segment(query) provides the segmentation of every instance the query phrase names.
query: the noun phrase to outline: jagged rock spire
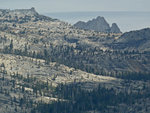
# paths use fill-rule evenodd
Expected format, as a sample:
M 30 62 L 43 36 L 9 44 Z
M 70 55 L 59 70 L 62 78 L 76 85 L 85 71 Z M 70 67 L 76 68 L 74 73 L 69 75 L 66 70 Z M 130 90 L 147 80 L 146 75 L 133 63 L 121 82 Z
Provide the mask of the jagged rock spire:
M 116 23 L 113 23 L 112 27 L 111 28 L 107 22 L 104 17 L 98 16 L 98 17 L 87 22 L 84 22 L 80 21 L 73 25 L 77 28 L 82 29 L 92 30 L 100 32 L 104 32 L 111 33 L 109 32 L 116 33 L 121 33 L 120 29 L 119 28 Z

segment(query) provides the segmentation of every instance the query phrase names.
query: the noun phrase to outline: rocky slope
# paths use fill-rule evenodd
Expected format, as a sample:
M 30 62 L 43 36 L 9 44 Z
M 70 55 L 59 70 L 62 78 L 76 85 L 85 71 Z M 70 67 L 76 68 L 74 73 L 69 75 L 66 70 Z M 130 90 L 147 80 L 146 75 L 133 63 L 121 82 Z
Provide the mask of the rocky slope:
M 117 45 L 116 50 L 117 48 L 122 49 L 131 50 L 146 51 L 150 51 L 150 45 L 149 47 L 150 43 L 150 28 L 145 28 L 145 29 L 134 31 L 128 32 L 123 34 L 115 43 Z
M 121 33 L 120 29 L 119 28 L 116 23 L 113 23 L 111 28 L 105 19 L 103 18 L 105 17 L 101 17 L 99 16 L 95 19 L 91 20 L 87 22 L 84 22 L 80 21 L 73 25 L 76 27 L 76 28 L 88 30 L 93 30 L 98 32 L 113 33 Z
M 24 23 L 29 21 L 33 21 L 34 22 L 40 20 L 40 21 L 45 20 L 49 20 L 53 21 L 56 20 L 42 15 L 39 15 L 34 8 L 30 8 L 32 9 L 18 9 L 14 10 L 4 9 L 0 9 L 0 22 L 9 22 L 13 23 L 11 22 L 20 23 Z
M 139 49 L 135 48 L 133 44 L 129 43 L 134 43 L 135 38 L 132 40 L 128 40 L 129 44 L 126 46 L 126 41 L 131 38 L 125 35 L 128 34 L 132 34 L 132 32 L 126 33 L 121 36 L 121 34 L 111 33 L 107 34 L 107 33 L 96 32 L 87 30 L 83 30 L 77 29 L 70 25 L 64 22 L 57 20 L 52 19 L 48 20 L 43 16 L 42 20 L 32 21 L 32 20 L 22 23 L 18 22 L 25 19 L 21 18 L 16 22 L 8 22 L 10 21 L 1 22 L 0 27 L 0 33 L 1 41 L 0 45 L 1 51 L 7 53 L 20 54 L 24 54 L 27 56 L 32 56 L 44 59 L 46 54 L 46 59 L 51 61 L 55 61 L 62 64 L 83 70 L 89 72 L 97 74 L 101 74 L 110 75 L 111 73 L 134 72 L 150 72 L 149 67 L 149 55 L 140 50 L 142 50 L 142 48 L 147 49 L 149 46 L 148 42 L 150 41 L 146 40 L 143 46 L 139 46 Z M 142 38 L 143 34 L 148 35 L 145 30 L 141 30 L 138 32 L 142 35 L 137 35 Z M 10 43 L 14 44 L 12 50 L 10 48 Z M 2 19 L 7 20 L 7 17 L 3 16 Z M 139 50 L 141 51 L 135 53 L 135 51 Z M 34 19 L 39 17 L 33 16 Z M 33 14 L 35 12 L 32 8 Z M 9 14 L 14 15 L 13 12 Z M 124 49 L 121 47 L 125 47 L 127 49 Z M 133 47 L 134 48 L 129 48 L 129 46 Z M 123 49 L 118 49 L 118 47 L 122 48 Z M 146 47 L 144 46 L 146 43 Z M 147 62 L 146 64 L 143 62 Z M 31 9 L 28 10 L 31 11 Z M 125 54 L 130 53 L 131 54 Z M 45 17 L 48 18 L 50 17 Z M 136 35 L 136 30 L 135 33 Z
M 141 113 L 148 113 L 150 110 L 149 102 L 150 98 L 149 95 L 150 65 L 149 42 L 149 35 L 150 31 L 149 28 L 137 31 L 133 31 L 122 34 L 114 31 L 119 31 L 116 24 L 111 25 L 114 33 L 107 33 L 97 32 L 90 30 L 85 30 L 77 29 L 73 26 L 59 20 L 44 16 L 37 13 L 34 8 L 24 10 L 0 10 L 0 84 L 0 112 L 13 113 L 18 112 L 22 113 L 29 112 L 35 113 L 36 107 L 40 107 L 40 103 L 46 106 L 45 103 L 51 104 L 54 100 L 56 103 L 55 107 L 60 104 L 60 102 L 71 102 L 67 108 L 72 108 L 72 104 L 78 105 L 75 95 L 79 93 L 76 89 L 80 90 L 76 87 L 81 87 L 80 92 L 84 94 L 85 91 L 90 91 L 85 95 L 79 95 L 79 99 L 81 100 L 90 95 L 92 91 L 95 91 L 96 96 L 102 92 L 101 98 L 106 98 L 107 96 L 111 99 L 109 93 L 105 95 L 104 91 L 113 93 L 111 97 L 117 95 L 119 99 L 112 102 L 118 102 L 118 104 L 114 104 L 108 105 L 109 101 L 102 103 L 105 105 L 103 109 L 107 109 L 106 113 L 124 112 L 122 108 L 126 108 L 128 113 L 138 112 Z M 95 102 L 93 99 L 90 104 L 83 105 L 84 112 L 105 112 L 98 109 L 87 109 L 86 106 Z M 100 17 L 97 19 L 102 20 L 107 24 L 102 28 L 107 29 L 109 26 L 103 18 Z M 71 90 L 71 94 L 66 87 L 71 86 L 75 85 Z M 105 89 L 100 89 L 99 93 L 96 92 L 100 87 Z M 69 98 L 65 98 L 65 94 L 68 95 L 70 94 Z M 63 89 L 63 93 L 59 94 L 61 88 Z M 64 88 L 60 85 L 63 84 L 67 86 Z M 118 100 L 122 100 L 119 104 Z M 58 113 L 56 109 L 54 113 Z M 62 113 L 66 113 L 66 111 L 62 111 Z M 62 103 L 63 106 L 67 104 Z M 99 103 L 95 105 L 102 105 Z M 126 99 L 126 102 L 122 101 Z M 58 106 L 59 108 L 63 107 Z
M 113 23 L 110 29 L 110 32 L 113 33 L 121 33 L 121 32 L 117 24 L 115 23 Z
M 126 33 L 121 36 L 121 34 L 111 33 L 110 34 L 86 30 L 77 29 L 70 25 L 64 22 L 57 20 L 50 19 L 50 20 L 45 19 L 43 15 L 41 20 L 34 21 L 30 20 L 24 23 L 16 22 L 8 22 L 10 21 L 1 22 L 0 29 L 0 33 L 1 41 L 0 45 L 1 51 L 7 53 L 20 54 L 24 54 L 27 56 L 32 56 L 44 59 L 46 55 L 46 60 L 54 61 L 63 64 L 89 72 L 97 74 L 103 74 L 108 75 L 111 73 L 134 72 L 150 72 L 149 67 L 149 54 L 144 53 L 141 48 L 147 49 L 149 46 L 149 41 L 147 40 L 143 42 L 143 46 L 139 46 L 138 50 L 134 45 L 129 43 L 134 43 L 136 39 L 130 40 L 130 35 L 133 32 Z M 144 37 L 148 37 L 148 33 L 146 33 L 150 31 L 144 30 L 140 30 L 138 36 L 143 37 L 144 33 L 146 35 Z M 7 17 L 3 16 L 2 18 L 7 21 Z M 10 45 L 13 44 L 13 48 L 10 49 Z M 22 17 L 18 21 L 24 20 Z M 141 51 L 135 53 L 135 51 L 139 50 Z M 129 49 L 129 46 L 134 47 Z M 35 12 L 32 8 L 33 14 Z M 13 12 L 9 14 L 14 15 Z M 33 18 L 37 18 L 35 15 Z M 118 49 L 119 47 L 123 49 Z M 135 34 L 137 34 L 136 32 L 135 30 Z M 144 63 L 146 60 L 146 64 Z M 128 44 L 127 46 L 126 41 Z M 127 49 L 122 48 L 123 47 Z M 130 53 L 131 54 L 125 54 Z M 48 18 L 50 17 L 45 17 Z
M 55 62 L 51 62 L 48 64 L 46 64 L 45 60 L 38 59 L 16 55 L 2 54 L 0 54 L 0 84 L 1 82 L 0 91 L 0 106 L 1 104 L 0 112 L 7 112 L 11 113 L 20 112 L 20 113 L 31 112 L 32 108 L 42 101 L 42 102 L 47 103 L 51 102 L 56 101 L 58 100 L 57 96 L 58 95 L 54 94 L 55 90 L 59 84 L 73 84 L 71 83 L 77 84 L 83 88 L 81 89 L 87 90 L 91 90 L 89 91 L 96 89 L 99 85 L 103 88 L 116 90 L 115 91 L 116 93 L 129 91 L 128 92 L 128 93 L 132 92 L 137 93 L 140 89 L 143 93 L 148 91 L 146 90 L 150 87 L 149 81 L 143 82 L 145 81 L 130 81 L 128 84 L 126 80 L 103 76 L 98 76 L 93 74 L 87 73 L 77 69 L 67 67 L 67 66 L 59 64 Z M 144 107 L 145 108 L 149 109 L 148 105 L 150 104 L 146 103 Z M 143 108 L 143 105 L 138 104 L 134 107 L 137 108 L 136 106 L 142 106 Z M 139 103 L 145 101 L 143 100 L 138 100 Z M 125 106 L 129 109 L 127 105 L 123 105 Z M 60 101 L 64 101 L 62 100 L 58 99 Z

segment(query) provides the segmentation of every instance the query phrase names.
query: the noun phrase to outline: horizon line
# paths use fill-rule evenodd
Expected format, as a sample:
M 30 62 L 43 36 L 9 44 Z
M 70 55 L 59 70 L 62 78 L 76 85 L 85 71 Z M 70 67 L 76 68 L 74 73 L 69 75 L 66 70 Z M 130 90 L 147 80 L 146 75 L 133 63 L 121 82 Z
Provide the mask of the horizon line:
M 87 13 L 92 12 L 90 13 L 95 12 L 128 12 L 135 13 L 133 12 L 146 13 L 150 13 L 150 11 L 55 11 L 53 12 L 39 12 L 42 13 L 46 14 L 49 13 Z

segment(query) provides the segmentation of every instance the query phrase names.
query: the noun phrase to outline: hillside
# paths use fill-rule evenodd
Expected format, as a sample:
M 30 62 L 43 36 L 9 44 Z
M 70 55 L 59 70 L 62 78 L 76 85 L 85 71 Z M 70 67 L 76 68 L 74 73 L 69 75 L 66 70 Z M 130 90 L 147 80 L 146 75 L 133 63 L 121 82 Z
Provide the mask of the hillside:
M 126 91 L 131 92 L 129 93 L 134 92 L 135 94 L 141 89 L 144 94 L 148 94 L 146 93 L 150 85 L 149 86 L 149 81 L 145 82 L 141 81 L 130 81 L 127 85 L 126 80 L 124 80 L 111 77 L 99 76 L 81 71 L 79 70 L 62 65 L 55 62 L 51 62 L 47 65 L 44 60 L 21 56 L 15 55 L 0 54 L 0 60 L 1 64 L 0 69 L 0 84 L 1 82 L 0 97 L 1 106 L 0 112 L 8 112 L 12 113 L 17 112 L 23 113 L 32 111 L 33 106 L 34 106 L 41 101 L 45 103 L 53 102 L 58 100 L 57 94 L 55 94 L 57 88 L 61 83 L 64 84 L 77 84 L 76 88 L 77 87 L 81 86 L 82 89 L 87 90 L 91 90 L 96 89 L 100 84 L 101 88 L 113 89 L 116 92 L 122 92 L 126 93 Z M 146 106 L 140 105 L 133 105 L 136 109 L 141 106 L 145 108 L 149 109 L 148 105 L 150 104 L 146 103 Z M 146 98 L 142 97 L 141 98 L 136 101 L 144 103 L 145 99 Z M 123 105 L 126 106 L 128 105 Z
M 121 34 L 110 33 L 110 34 L 85 30 L 77 29 L 70 25 L 64 22 L 57 20 L 52 19 L 48 20 L 44 18 L 43 20 L 39 20 L 35 21 L 30 20 L 24 23 L 17 22 L 11 22 L 7 21 L 5 22 L 1 22 L 0 29 L 0 35 L 1 39 L 0 48 L 3 53 L 10 53 L 18 55 L 23 55 L 36 58 L 47 60 L 47 62 L 53 61 L 72 67 L 91 73 L 98 74 L 114 76 L 118 73 L 118 74 L 125 73 L 135 73 L 142 72 L 150 73 L 149 62 L 149 56 L 148 52 L 149 42 L 148 38 L 144 37 L 149 37 L 148 32 L 149 29 L 147 29 L 136 31 L 132 31 L 128 33 Z M 37 14 L 34 9 L 29 9 L 29 14 Z M 14 15 L 13 11 L 9 11 L 11 15 Z M 137 43 L 141 45 L 137 49 Z M 23 19 L 21 18 L 17 21 L 22 21 Z M 7 20 L 6 16 L 2 17 Z M 37 18 L 36 15 L 32 18 Z M 19 12 L 23 10 L 17 10 Z M 23 15 L 27 15 L 24 12 Z M 136 42 L 137 38 L 139 42 Z M 13 47 L 9 48 L 13 45 Z
M 115 31 L 119 31 L 116 24 L 112 25 L 111 29 L 114 33 L 99 32 L 91 30 L 78 29 L 75 27 L 65 22 L 38 14 L 34 8 L 30 9 L 19 9 L 15 10 L 1 9 L 0 12 L 0 84 L 0 112 L 13 113 L 19 112 L 20 113 L 50 113 L 48 112 L 57 113 L 91 113 L 95 112 L 118 113 L 126 111 L 128 113 L 149 113 L 150 109 L 149 101 L 150 99 L 149 95 L 150 79 L 150 66 L 149 37 L 150 29 L 148 28 L 136 31 L 132 31 L 124 34 Z M 107 26 L 109 26 L 106 21 Z
M 150 28 L 145 28 L 145 29 L 134 31 L 128 32 L 123 34 L 115 43 L 117 45 L 119 46 L 115 48 L 118 49 L 116 48 L 120 49 L 128 49 L 132 50 L 145 51 L 150 51 L 150 45 L 149 47 L 150 43 Z

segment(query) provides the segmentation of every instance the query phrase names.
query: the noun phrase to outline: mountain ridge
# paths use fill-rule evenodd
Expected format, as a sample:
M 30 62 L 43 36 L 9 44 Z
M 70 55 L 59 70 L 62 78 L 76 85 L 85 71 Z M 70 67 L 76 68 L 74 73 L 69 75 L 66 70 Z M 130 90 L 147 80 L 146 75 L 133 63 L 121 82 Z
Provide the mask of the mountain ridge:
M 131 32 L 127 32 L 123 34 L 122 34 L 118 40 L 116 40 L 115 44 L 117 44 L 116 48 L 115 46 L 114 48 L 126 49 L 126 50 L 128 49 L 133 50 L 144 51 L 142 52 L 146 51 L 150 51 L 150 45 L 149 47 L 150 43 L 150 28 L 143 28 L 145 29 L 130 31 Z
M 0 9 L 0 21 L 3 22 L 16 22 L 16 24 L 19 20 L 20 23 L 23 23 L 31 21 L 40 21 L 44 20 L 51 21 L 55 21 L 58 19 L 53 19 L 49 17 L 42 15 L 41 15 L 36 11 L 34 7 L 30 8 L 32 9 L 16 9 L 12 10 L 8 9 Z
M 89 22 L 86 22 L 80 21 L 74 24 L 75 27 L 81 29 L 93 30 L 99 32 L 114 33 L 121 33 L 121 32 L 117 24 L 115 23 L 113 23 L 111 27 L 109 25 L 105 19 L 104 17 L 98 16 L 98 17 L 88 21 Z

